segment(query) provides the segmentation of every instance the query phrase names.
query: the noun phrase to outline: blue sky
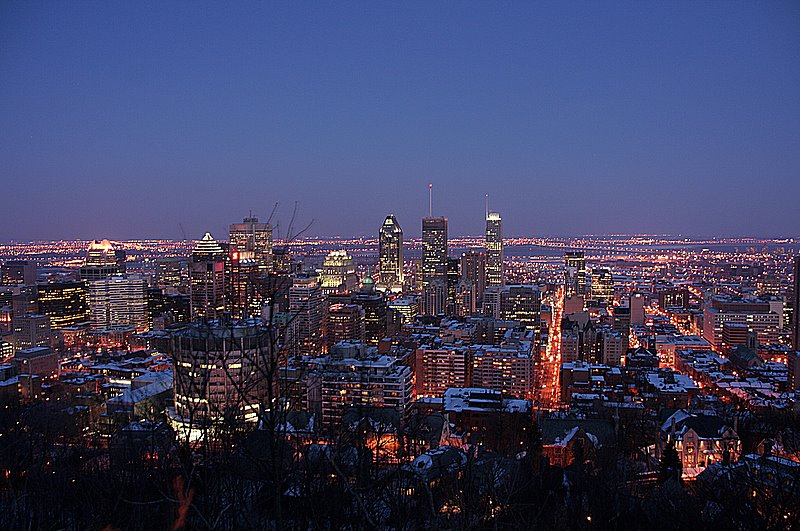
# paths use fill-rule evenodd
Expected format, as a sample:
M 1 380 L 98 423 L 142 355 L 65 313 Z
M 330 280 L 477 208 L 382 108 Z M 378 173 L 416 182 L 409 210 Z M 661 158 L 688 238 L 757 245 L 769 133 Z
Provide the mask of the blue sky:
M 375 235 L 386 213 L 395 213 L 409 237 L 420 233 L 420 217 L 427 212 L 427 183 L 434 183 L 434 213 L 449 216 L 451 235 L 479 234 L 483 227 L 484 193 L 490 193 L 492 206 L 504 215 L 506 235 L 559 235 L 640 232 L 712 236 L 800 236 L 800 4 L 793 2 L 632 2 L 150 2 L 5 2 L 0 5 L 0 178 L 3 192 L 0 239 L 181 237 L 181 224 L 191 238 L 209 230 L 222 238 L 226 226 L 252 210 L 265 219 L 278 201 L 278 218 L 285 227 L 295 200 L 301 222 L 313 221 L 311 235 Z

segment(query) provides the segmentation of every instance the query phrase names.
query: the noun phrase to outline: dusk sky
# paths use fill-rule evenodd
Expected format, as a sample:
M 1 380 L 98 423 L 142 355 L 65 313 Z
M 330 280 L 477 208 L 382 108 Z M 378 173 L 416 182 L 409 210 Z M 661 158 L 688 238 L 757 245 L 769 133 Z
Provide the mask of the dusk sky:
M 224 240 L 227 225 L 252 211 L 263 219 L 280 202 L 277 217 L 285 227 L 294 201 L 299 201 L 298 226 L 315 219 L 309 235 L 375 235 L 386 213 L 395 213 L 409 238 L 420 235 L 420 218 L 428 212 L 427 183 L 434 183 L 434 214 L 448 216 L 452 235 L 478 235 L 483 229 L 484 193 L 504 218 L 506 235 L 560 235 L 653 232 L 705 236 L 800 236 L 800 2 L 265 2 L 259 3 L 18 1 L 0 4 L 0 179 L 3 199 L 0 239 L 182 237 L 199 238 L 206 229 Z

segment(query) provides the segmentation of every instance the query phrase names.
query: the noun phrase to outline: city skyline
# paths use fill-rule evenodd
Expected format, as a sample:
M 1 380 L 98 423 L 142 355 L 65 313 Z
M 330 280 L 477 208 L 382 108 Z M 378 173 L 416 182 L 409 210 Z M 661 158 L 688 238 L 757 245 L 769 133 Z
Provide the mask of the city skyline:
M 0 89 L 0 155 L 4 162 L 0 174 L 8 201 L 0 228 L 0 240 L 78 238 L 196 238 L 207 230 L 221 238 L 228 224 L 250 210 L 264 221 L 279 202 L 278 219 L 287 224 L 295 201 L 299 202 L 298 220 L 313 222 L 308 235 L 371 235 L 387 213 L 394 213 L 413 239 L 427 210 L 426 184 L 434 182 L 434 214 L 448 216 L 453 234 L 482 234 L 484 193 L 491 193 L 491 209 L 502 212 L 507 235 L 662 233 L 696 236 L 797 236 L 800 163 L 795 147 L 800 143 L 800 33 L 800 7 L 790 4 L 696 3 L 673 6 L 644 2 L 619 4 L 473 6 L 463 10 L 414 3 L 382 9 L 362 3 L 350 12 L 333 6 L 245 5 L 189 10 L 180 5 L 4 4 L 0 72 L 6 81 Z

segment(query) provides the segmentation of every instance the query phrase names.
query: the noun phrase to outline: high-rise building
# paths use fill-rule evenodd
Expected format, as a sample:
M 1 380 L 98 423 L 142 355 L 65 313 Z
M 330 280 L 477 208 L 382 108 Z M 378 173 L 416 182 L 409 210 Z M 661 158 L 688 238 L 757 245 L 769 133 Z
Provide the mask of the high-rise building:
M 467 251 L 461 255 L 460 272 L 461 278 L 466 281 L 472 283 L 474 287 L 477 307 L 481 305 L 483 301 L 483 297 L 486 286 L 486 276 L 487 258 L 485 252 L 473 251 Z
M 192 260 L 189 264 L 189 271 L 192 319 L 209 318 L 216 318 L 224 311 L 225 303 L 225 251 L 209 233 L 206 233 L 193 249 Z
M 60 282 L 37 284 L 37 294 L 38 314 L 49 315 L 52 329 L 56 330 L 68 326 L 72 326 L 89 320 L 86 283 L 77 281 L 75 282 Z
M 793 324 L 792 328 L 793 336 L 793 347 L 796 351 L 800 351 L 800 257 L 795 257 L 794 262 L 793 293 L 793 305 L 792 318 Z
M 383 294 L 377 291 L 373 279 L 368 276 L 364 280 L 362 288 L 352 296 L 352 303 L 360 307 L 364 310 L 365 342 L 371 345 L 376 345 L 387 335 L 388 317 L 388 313 L 387 304 Z
M 419 300 L 414 296 L 408 296 L 406 297 L 400 297 L 393 300 L 388 303 L 389 309 L 395 311 L 401 315 L 401 324 L 412 324 L 419 312 Z
M 444 314 L 447 308 L 448 294 L 448 287 L 445 279 L 436 278 L 428 283 L 423 289 L 421 301 L 421 310 L 424 315 L 437 315 Z
M 356 290 L 358 286 L 358 276 L 356 272 L 356 265 L 351 255 L 345 250 L 336 250 L 330 252 L 325 258 L 322 265 L 321 284 L 323 294 L 328 295 L 338 293 L 350 293 Z
M 0 269 L 0 285 L 6 286 L 15 285 L 30 285 L 36 283 L 36 263 L 31 261 L 23 260 L 12 260 L 4 263 Z
M 131 326 L 137 331 L 146 331 L 148 327 L 147 296 L 147 279 L 139 275 L 124 276 L 119 275 L 108 278 L 88 282 L 88 297 L 89 311 L 92 329 L 99 331 L 106 330 L 120 326 Z
M 565 255 L 565 297 L 576 295 L 586 295 L 586 263 L 583 251 L 568 251 Z
M 446 306 L 448 315 L 454 315 L 456 312 L 456 302 L 457 290 L 460 279 L 459 269 L 460 261 L 458 258 L 448 258 L 447 263 L 447 304 Z
M 263 287 L 267 276 L 267 272 L 261 263 L 255 259 L 253 251 L 245 251 L 231 250 L 226 265 L 225 277 L 226 289 L 226 309 L 233 319 L 242 319 L 260 315 L 262 303 L 264 299 L 264 292 Z
M 609 268 L 592 268 L 591 294 L 593 299 L 601 302 L 610 307 L 614 301 L 614 283 L 612 274 Z
M 422 346 L 415 353 L 416 385 L 417 396 L 426 397 L 441 398 L 447 389 L 453 387 L 469 387 L 471 380 L 470 370 L 471 372 L 470 351 L 466 348 L 453 348 L 439 349 Z
M 500 301 L 500 318 L 506 320 L 514 320 L 526 327 L 532 328 L 538 331 L 540 327 L 541 297 L 541 292 L 537 286 L 525 285 L 510 285 L 501 288 Z
M 252 216 L 244 218 L 242 222 L 231 224 L 229 228 L 230 244 L 230 252 L 236 251 L 252 253 L 251 258 L 259 264 L 259 268 L 263 270 L 270 270 L 272 263 L 273 242 L 272 239 L 272 226 L 268 223 L 260 223 L 257 217 Z
M 703 337 L 716 348 L 723 348 L 722 332 L 724 323 L 736 323 L 745 324 L 749 330 L 756 333 L 759 345 L 769 345 L 777 343 L 781 328 L 782 312 L 776 313 L 769 302 L 757 300 L 739 300 L 722 297 L 715 297 L 705 303 L 703 318 Z
M 404 281 L 403 258 L 403 232 L 394 215 L 388 215 L 384 221 L 379 233 L 379 256 L 380 276 L 379 289 L 397 292 L 402 291 Z
M 148 288 L 148 319 L 149 327 L 154 330 L 163 329 L 169 324 L 186 323 L 190 321 L 191 315 L 191 307 L 190 298 L 188 295 L 169 293 L 165 293 L 162 288 L 154 287 L 156 288 Z
M 157 259 L 156 264 L 156 281 L 158 286 L 166 290 L 170 293 L 189 293 L 189 261 L 183 257 L 167 257 Z
M 365 331 L 364 320 L 365 312 L 363 308 L 355 304 L 332 304 L 327 311 L 326 342 L 330 347 L 341 341 L 351 341 L 364 342 L 364 337 Z
M 124 275 L 126 272 L 126 254 L 124 250 L 115 250 L 109 240 L 105 239 L 101 241 L 95 239 L 88 247 L 85 260 L 85 264 L 80 270 L 80 276 L 81 280 L 88 281 L 96 280 L 110 277 L 116 275 Z
M 16 352 L 39 347 L 50 347 L 52 339 L 50 317 L 46 315 L 34 314 L 15 316 L 12 322 L 12 343 Z
M 448 234 L 448 223 L 447 218 L 438 218 L 428 217 L 422 219 L 422 236 L 423 244 L 422 267 L 422 277 L 423 289 L 436 280 L 440 280 L 446 287 L 447 282 Z
M 628 337 L 623 338 L 622 334 L 618 331 L 610 328 L 603 328 L 598 336 L 601 344 L 601 363 L 610 366 L 619 366 L 624 355 L 628 347 Z
M 471 348 L 471 361 L 472 365 L 470 386 L 480 388 L 486 388 L 500 391 L 505 395 L 523 399 L 532 399 L 535 391 L 534 371 L 535 367 L 535 359 L 531 352 L 521 349 L 480 345 Z
M 488 212 L 486 219 L 486 286 L 500 286 L 504 284 L 504 257 L 503 244 L 502 221 L 500 214 L 496 212 Z
M 322 290 L 316 276 L 298 275 L 293 280 L 292 285 L 289 289 L 289 312 L 291 317 L 290 326 L 290 349 L 293 355 L 319 355 L 322 351 L 323 325 L 323 306 L 324 300 Z
M 342 416 L 345 408 L 368 406 L 395 409 L 403 418 L 412 401 L 414 376 L 411 368 L 404 364 L 396 357 L 378 354 L 377 349 L 355 342 L 342 342 L 332 346 L 330 356 L 315 359 L 313 386 L 309 391 L 309 396 L 314 395 L 319 396 L 322 421 L 324 429 L 340 429 Z
M 476 313 L 477 307 L 474 283 L 461 279 L 456 287 L 455 304 L 455 314 L 459 316 L 466 317 L 474 315 Z
M 644 309 L 645 301 L 645 296 L 640 293 L 635 293 L 630 295 L 629 299 L 630 315 L 630 324 L 633 326 L 642 326 L 645 322 L 645 313 Z
M 195 323 L 175 333 L 173 338 L 174 374 L 174 407 L 169 410 L 170 421 L 180 436 L 198 441 L 205 435 L 212 437 L 214 425 L 225 420 L 233 419 L 239 421 L 255 422 L 268 394 L 267 372 L 273 345 L 269 331 L 263 327 L 259 319 L 220 321 L 215 320 Z

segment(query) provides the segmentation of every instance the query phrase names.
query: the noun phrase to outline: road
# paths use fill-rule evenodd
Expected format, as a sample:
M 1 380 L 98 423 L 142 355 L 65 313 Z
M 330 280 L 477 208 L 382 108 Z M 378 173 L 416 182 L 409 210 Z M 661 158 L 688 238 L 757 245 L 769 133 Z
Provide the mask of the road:
M 540 402 L 542 409 L 554 409 L 560 406 L 560 389 L 559 382 L 561 359 L 561 324 L 563 308 L 563 288 L 558 288 L 553 304 L 551 325 L 545 356 L 539 366 Z

